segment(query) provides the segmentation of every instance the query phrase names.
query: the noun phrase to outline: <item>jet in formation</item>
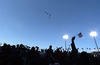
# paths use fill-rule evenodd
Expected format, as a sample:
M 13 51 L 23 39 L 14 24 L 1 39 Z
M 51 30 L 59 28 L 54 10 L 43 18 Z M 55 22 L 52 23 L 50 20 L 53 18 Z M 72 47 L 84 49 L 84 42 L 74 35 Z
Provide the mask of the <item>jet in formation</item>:
M 46 14 L 50 16 L 48 17 L 51 18 L 51 14 L 50 14 L 45 11 Z

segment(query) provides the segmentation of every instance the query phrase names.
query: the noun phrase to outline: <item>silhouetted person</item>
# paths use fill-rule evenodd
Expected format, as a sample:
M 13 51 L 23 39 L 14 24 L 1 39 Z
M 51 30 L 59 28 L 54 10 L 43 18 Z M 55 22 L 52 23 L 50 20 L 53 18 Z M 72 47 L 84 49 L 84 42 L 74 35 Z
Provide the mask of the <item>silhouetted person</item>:
M 17 44 L 16 52 L 17 51 L 19 50 L 19 44 Z
M 7 49 L 7 45 L 8 44 L 4 43 L 2 49 L 2 51 L 6 51 Z
M 51 55 L 49 54 L 53 55 L 53 53 L 52 46 L 50 45 L 48 50 L 47 51 L 47 55 Z
M 59 50 L 59 48 L 58 48 L 55 54 L 55 59 L 57 59 L 61 65 L 62 56 L 62 54 Z
M 39 51 L 39 47 L 36 46 L 36 49 L 35 54 L 39 56 L 40 58 Z
M 75 38 L 75 37 L 76 36 L 72 37 L 72 41 L 71 48 L 72 46 L 72 51 L 71 56 L 72 54 L 72 59 L 73 59 L 76 65 L 91 65 L 89 61 L 89 57 L 87 53 L 86 52 L 82 52 L 80 55 L 80 57 L 78 57 L 78 51 L 75 46 L 74 42 Z
M 29 58 L 30 60 L 35 58 L 36 52 L 35 53 L 35 48 L 33 46 L 29 52 Z

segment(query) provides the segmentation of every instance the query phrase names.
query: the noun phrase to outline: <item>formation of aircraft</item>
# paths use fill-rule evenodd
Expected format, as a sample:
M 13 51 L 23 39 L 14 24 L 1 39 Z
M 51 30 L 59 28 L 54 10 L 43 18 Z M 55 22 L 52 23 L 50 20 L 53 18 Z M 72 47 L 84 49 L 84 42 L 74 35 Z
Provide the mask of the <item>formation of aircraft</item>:
M 49 19 L 51 16 L 51 14 L 50 14 L 45 11 L 46 14 L 49 15 Z

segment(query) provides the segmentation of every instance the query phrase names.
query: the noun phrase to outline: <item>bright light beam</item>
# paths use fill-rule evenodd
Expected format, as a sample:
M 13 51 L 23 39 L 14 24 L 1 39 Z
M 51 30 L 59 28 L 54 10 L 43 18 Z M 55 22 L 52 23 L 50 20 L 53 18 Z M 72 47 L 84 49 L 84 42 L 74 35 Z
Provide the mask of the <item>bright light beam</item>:
M 66 39 L 68 39 L 68 35 L 64 35 L 63 37 L 65 40 L 65 51 L 66 49 Z
M 96 41 L 95 38 L 95 36 L 98 34 L 94 31 L 93 30 L 90 34 L 90 36 L 93 36 L 95 42 L 98 52 L 99 52 L 98 46 Z
M 64 35 L 63 37 L 64 39 L 68 39 L 68 35 Z
M 90 33 L 90 37 L 91 36 L 95 37 L 97 34 L 95 31 L 93 31 Z

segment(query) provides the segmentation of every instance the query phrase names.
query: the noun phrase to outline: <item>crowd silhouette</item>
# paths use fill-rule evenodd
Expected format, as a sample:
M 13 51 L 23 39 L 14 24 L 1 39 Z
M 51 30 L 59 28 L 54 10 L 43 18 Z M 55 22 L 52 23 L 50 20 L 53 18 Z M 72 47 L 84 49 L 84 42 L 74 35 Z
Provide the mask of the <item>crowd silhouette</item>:
M 34 47 L 34 45 L 30 50 L 30 48 L 22 44 L 19 45 L 19 44 L 11 46 L 12 45 L 4 43 L 4 45 L 0 47 L 0 65 L 100 65 L 100 58 L 99 54 L 97 57 L 93 57 L 95 56 L 91 54 L 84 51 L 80 53 L 78 51 L 76 48 L 74 41 L 75 39 L 75 35 L 73 38 L 72 36 L 71 42 L 72 40 L 71 46 L 72 50 L 70 52 L 66 51 L 59 50 L 62 48 L 58 48 L 55 50 L 52 49 L 52 45 L 49 46 L 49 49 L 41 49 L 41 51 L 39 51 L 39 47 L 38 46 Z

